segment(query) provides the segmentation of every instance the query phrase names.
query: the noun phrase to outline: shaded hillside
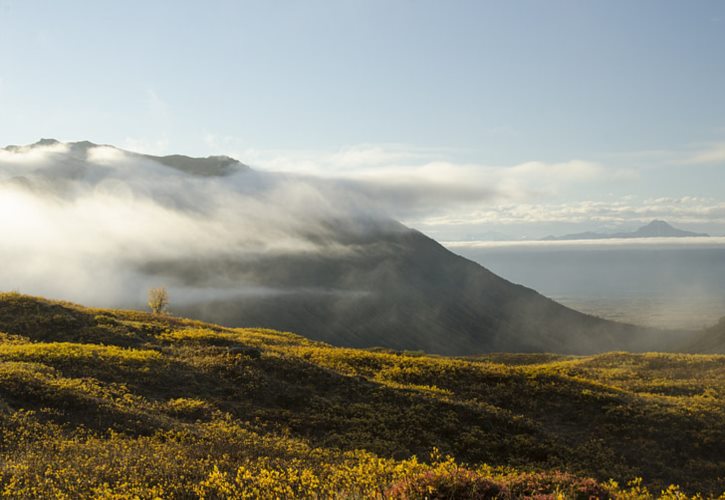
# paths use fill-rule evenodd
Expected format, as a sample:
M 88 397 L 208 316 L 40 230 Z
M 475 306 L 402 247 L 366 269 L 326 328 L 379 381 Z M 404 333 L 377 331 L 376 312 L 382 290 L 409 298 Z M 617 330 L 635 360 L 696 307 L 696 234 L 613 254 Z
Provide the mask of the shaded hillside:
M 254 491 L 262 497 L 293 497 L 305 494 L 377 496 L 389 491 L 409 491 L 408 478 L 441 474 L 466 481 L 485 476 L 515 496 L 549 493 L 595 487 L 580 476 L 623 481 L 639 476 L 656 489 L 675 482 L 688 489 L 719 494 L 725 487 L 725 460 L 720 443 L 725 442 L 725 358 L 718 356 L 613 353 L 587 357 L 505 355 L 460 359 L 338 348 L 275 330 L 231 329 L 178 318 L 153 316 L 140 312 L 91 309 L 11 293 L 0 298 L 0 375 L 0 489 L 14 496 L 103 495 L 228 498 Z M 464 471 L 440 456 L 449 453 L 469 465 Z
M 253 293 L 204 302 L 175 304 L 174 310 L 182 314 L 232 326 L 261 326 L 296 331 L 312 338 L 338 345 L 357 347 L 381 346 L 453 355 L 500 351 L 549 351 L 565 353 L 591 353 L 617 349 L 636 350 L 665 350 L 672 347 L 675 334 L 606 321 L 573 311 L 525 287 L 511 283 L 473 262 L 454 254 L 433 240 L 416 231 L 390 224 L 385 230 L 366 234 L 351 243 L 353 236 L 346 237 L 345 244 L 354 249 L 341 255 L 331 254 L 260 255 L 217 261 L 200 260 L 148 264 L 142 270 L 157 277 L 160 282 L 180 281 L 186 286 L 202 289 L 214 286 L 232 288 L 240 283 L 260 289 L 285 290 L 281 293 Z M 346 236 L 341 228 L 337 236 Z
M 695 336 L 693 341 L 689 343 L 682 349 L 684 352 L 725 354 L 725 316 L 717 324 L 702 331 L 700 334 Z

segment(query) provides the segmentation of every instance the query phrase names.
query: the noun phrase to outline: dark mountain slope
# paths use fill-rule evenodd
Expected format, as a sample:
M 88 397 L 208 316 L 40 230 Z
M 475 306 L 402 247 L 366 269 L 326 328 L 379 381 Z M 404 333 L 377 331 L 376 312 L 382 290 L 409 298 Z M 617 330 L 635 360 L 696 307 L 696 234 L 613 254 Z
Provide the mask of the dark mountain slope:
M 446 354 L 466 354 L 496 351 L 550 351 L 566 353 L 588 353 L 616 349 L 641 350 L 668 347 L 668 334 L 602 320 L 573 311 L 525 287 L 508 282 L 475 263 L 454 254 L 421 233 L 399 226 L 393 230 L 369 235 L 356 243 L 354 252 L 338 256 L 309 255 L 263 256 L 242 260 L 153 263 L 143 270 L 159 276 L 160 280 L 181 279 L 187 286 L 202 287 L 216 283 L 222 276 L 230 287 L 242 282 L 254 287 L 289 290 L 284 293 L 254 293 L 238 297 L 177 306 L 173 309 L 185 314 L 230 325 L 264 326 L 297 331 L 307 336 L 335 344 L 358 347 L 381 346 Z

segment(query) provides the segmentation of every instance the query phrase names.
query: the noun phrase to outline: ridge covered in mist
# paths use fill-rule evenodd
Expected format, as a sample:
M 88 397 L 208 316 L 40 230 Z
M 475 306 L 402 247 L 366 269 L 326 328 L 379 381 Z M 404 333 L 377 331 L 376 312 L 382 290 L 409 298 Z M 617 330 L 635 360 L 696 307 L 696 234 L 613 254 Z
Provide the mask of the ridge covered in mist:
M 139 307 L 148 288 L 161 285 L 168 287 L 174 312 L 233 326 L 261 326 L 290 330 L 338 345 L 362 347 L 377 346 L 451 354 L 467 354 L 494 351 L 552 351 L 564 353 L 588 353 L 616 349 L 647 350 L 672 348 L 676 339 L 670 334 L 605 321 L 570 310 L 527 288 L 506 281 L 477 264 L 452 253 L 428 237 L 397 222 L 381 210 L 367 189 L 350 182 L 257 171 L 229 157 L 191 158 L 177 155 L 157 157 L 84 142 L 66 143 L 46 139 L 30 146 L 12 146 L 0 151 L 0 209 L 8 216 L 0 220 L 0 229 L 6 238 L 0 258 L 14 264 L 0 269 L 0 287 L 99 305 Z

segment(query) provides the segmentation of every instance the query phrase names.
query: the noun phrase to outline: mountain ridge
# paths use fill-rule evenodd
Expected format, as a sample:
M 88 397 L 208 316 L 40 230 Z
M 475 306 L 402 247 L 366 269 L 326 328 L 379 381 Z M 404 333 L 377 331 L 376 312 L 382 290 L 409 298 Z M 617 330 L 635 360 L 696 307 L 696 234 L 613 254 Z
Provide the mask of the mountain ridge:
M 674 227 L 665 221 L 655 219 L 649 223 L 631 232 L 607 233 L 588 232 L 576 233 L 560 236 L 546 236 L 542 241 L 558 241 L 581 240 L 604 239 L 619 239 L 642 238 L 669 237 L 709 237 L 710 235 L 706 233 L 699 233 L 682 230 Z
M 252 170 L 249 166 L 234 158 L 224 155 L 212 155 L 205 157 L 193 157 L 179 154 L 163 155 L 153 155 L 131 151 L 108 144 L 98 144 L 87 140 L 64 142 L 51 138 L 42 138 L 32 144 L 23 146 L 15 145 L 8 145 L 1 149 L 10 152 L 19 153 L 36 148 L 59 146 L 66 146 L 84 160 L 89 149 L 98 148 L 108 148 L 140 158 L 150 159 L 164 165 L 192 175 L 207 176 L 211 177 L 228 175 L 237 171 Z
M 178 313 L 230 326 L 260 326 L 293 331 L 334 344 L 355 347 L 379 346 L 455 355 L 502 351 L 589 353 L 621 349 L 638 351 L 671 349 L 678 334 L 611 322 L 576 312 L 528 288 L 511 283 L 478 264 L 450 252 L 434 240 L 373 209 L 346 184 L 255 171 L 228 157 L 192 158 L 174 155 L 159 158 L 83 141 L 65 144 L 46 138 L 33 146 L 13 148 L 17 155 L 36 148 L 40 152 L 32 163 L 7 164 L 10 175 L 23 174 L 28 181 L 0 185 L 12 195 L 22 190 L 21 206 L 34 206 L 38 228 L 51 221 L 40 233 L 58 235 L 49 245 L 40 245 L 33 239 L 5 259 L 16 264 L 0 271 L 12 288 L 33 292 L 24 285 L 25 269 L 33 270 L 32 262 L 62 262 L 75 268 L 50 267 L 30 285 L 56 286 L 54 296 L 74 299 L 69 289 L 76 281 L 92 285 L 71 291 L 97 300 L 95 287 L 108 294 L 102 305 L 139 307 L 144 290 L 164 284 L 171 292 L 171 308 Z M 131 217 L 135 224 L 122 224 L 120 233 L 109 222 Z M 55 270 L 63 277 L 53 280 L 47 274 Z M 48 257 L 58 247 L 56 259 Z M 24 189 L 27 183 L 39 189 Z M 0 157 L 0 179 L 4 172 Z

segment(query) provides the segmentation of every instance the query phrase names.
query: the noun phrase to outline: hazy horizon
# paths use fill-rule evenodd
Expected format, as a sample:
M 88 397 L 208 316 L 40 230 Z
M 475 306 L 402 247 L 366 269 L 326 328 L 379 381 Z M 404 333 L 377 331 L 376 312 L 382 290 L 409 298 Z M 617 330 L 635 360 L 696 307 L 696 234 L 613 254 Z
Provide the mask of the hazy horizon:
M 454 252 L 477 262 L 510 281 L 532 288 L 549 297 L 577 310 L 609 319 L 653 327 L 696 330 L 715 324 L 721 317 L 725 317 L 725 238 L 657 238 L 557 241 L 444 242 L 445 246 Z

